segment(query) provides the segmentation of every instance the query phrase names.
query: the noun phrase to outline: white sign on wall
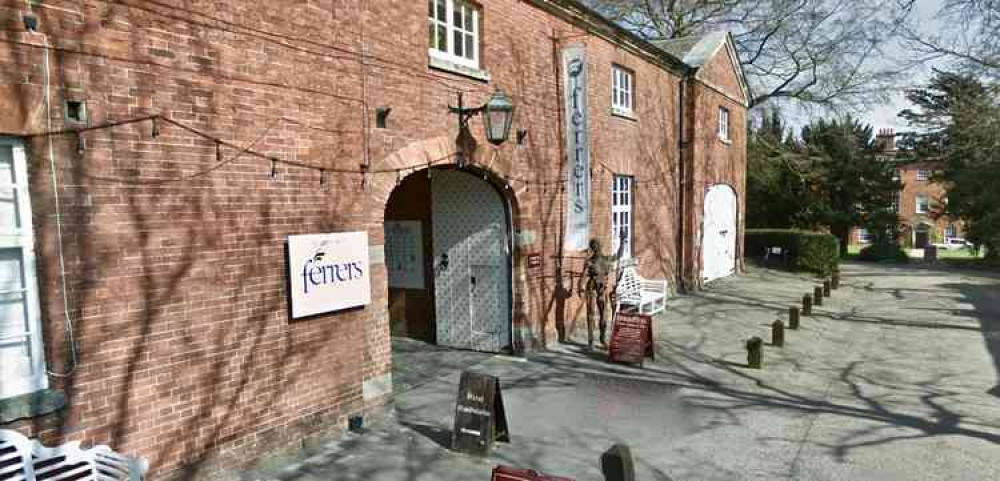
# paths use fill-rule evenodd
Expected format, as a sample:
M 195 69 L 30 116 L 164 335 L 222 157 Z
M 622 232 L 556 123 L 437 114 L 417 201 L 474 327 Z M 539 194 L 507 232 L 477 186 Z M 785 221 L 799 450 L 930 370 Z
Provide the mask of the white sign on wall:
M 371 302 L 370 267 L 367 232 L 338 233 L 288 236 L 291 311 L 293 319 L 366 305 Z
M 385 241 L 386 263 L 388 274 L 388 287 L 411 289 L 425 289 L 422 227 L 420 221 L 387 221 L 385 223 Z
M 570 47 L 563 50 L 562 54 L 565 90 L 564 106 L 566 113 L 566 151 L 568 156 L 566 202 L 566 214 L 564 246 L 568 251 L 580 251 L 586 249 L 589 243 L 590 213 L 590 166 L 589 135 L 587 103 L 587 75 L 585 51 L 583 47 Z

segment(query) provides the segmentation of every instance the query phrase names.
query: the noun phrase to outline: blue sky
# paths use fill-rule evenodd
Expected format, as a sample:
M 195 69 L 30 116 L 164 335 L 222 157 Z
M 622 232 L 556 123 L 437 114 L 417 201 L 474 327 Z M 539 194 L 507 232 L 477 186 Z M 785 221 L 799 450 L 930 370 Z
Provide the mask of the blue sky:
M 899 111 L 910 106 L 903 96 L 903 91 L 908 88 L 919 86 L 928 80 L 931 65 L 925 65 L 920 69 L 913 71 L 911 75 L 906 76 L 909 80 L 900 86 L 894 94 L 891 102 L 881 106 L 873 106 L 872 110 L 862 117 L 877 129 L 890 127 L 895 128 L 897 132 L 908 128 L 905 122 L 896 116 Z M 943 0 L 918 0 L 916 5 L 915 20 L 922 31 L 933 32 L 940 28 L 939 23 L 935 20 Z M 890 56 L 906 57 L 909 51 L 899 44 L 890 46 L 886 51 Z

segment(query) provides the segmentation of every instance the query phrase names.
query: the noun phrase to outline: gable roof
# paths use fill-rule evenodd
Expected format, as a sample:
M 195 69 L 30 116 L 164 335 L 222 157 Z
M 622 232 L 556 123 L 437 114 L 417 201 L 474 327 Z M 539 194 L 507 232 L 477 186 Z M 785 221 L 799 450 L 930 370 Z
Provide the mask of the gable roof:
M 740 87 L 748 104 L 751 97 L 749 89 L 742 66 L 739 60 L 731 34 L 724 31 L 719 31 L 696 36 L 691 36 L 653 42 L 655 46 L 679 59 L 694 71 L 694 75 L 698 76 L 698 70 L 722 50 L 726 50 L 737 76 Z
M 714 32 L 703 35 L 684 37 L 662 41 L 652 42 L 657 46 L 679 59 L 692 68 L 698 68 L 704 65 L 707 60 L 713 56 L 716 51 L 727 39 L 728 34 L 725 32 Z

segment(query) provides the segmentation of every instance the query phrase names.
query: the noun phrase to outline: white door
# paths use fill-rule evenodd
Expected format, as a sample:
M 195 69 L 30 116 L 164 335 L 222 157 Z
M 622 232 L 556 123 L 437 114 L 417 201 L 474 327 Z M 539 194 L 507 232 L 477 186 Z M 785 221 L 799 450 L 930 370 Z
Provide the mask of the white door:
M 432 221 L 435 287 L 435 305 L 437 341 L 438 345 L 491 352 L 498 352 L 511 345 L 510 284 L 510 260 L 506 214 L 502 198 L 486 181 L 472 175 L 457 171 L 434 171 L 431 181 Z
M 704 207 L 702 251 L 702 278 L 706 282 L 731 275 L 735 271 L 736 261 L 737 223 L 737 202 L 736 195 L 732 188 L 726 185 L 717 185 L 710 188 L 706 195 Z

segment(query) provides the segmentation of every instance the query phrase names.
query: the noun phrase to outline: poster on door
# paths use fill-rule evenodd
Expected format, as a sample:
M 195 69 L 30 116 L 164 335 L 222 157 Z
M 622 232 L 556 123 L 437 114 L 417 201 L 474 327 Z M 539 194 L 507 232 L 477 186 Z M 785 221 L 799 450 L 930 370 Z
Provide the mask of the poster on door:
M 367 232 L 354 232 L 288 236 L 288 241 L 291 312 L 294 319 L 366 305 L 371 302 L 370 265 Z
M 386 261 L 388 273 L 388 285 L 392 288 L 415 289 L 425 289 L 422 227 L 420 221 L 387 221 L 385 223 L 385 241 Z

